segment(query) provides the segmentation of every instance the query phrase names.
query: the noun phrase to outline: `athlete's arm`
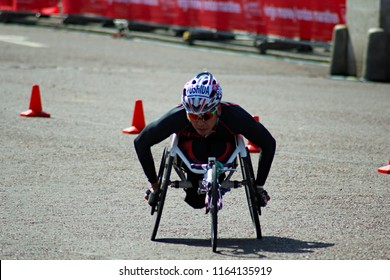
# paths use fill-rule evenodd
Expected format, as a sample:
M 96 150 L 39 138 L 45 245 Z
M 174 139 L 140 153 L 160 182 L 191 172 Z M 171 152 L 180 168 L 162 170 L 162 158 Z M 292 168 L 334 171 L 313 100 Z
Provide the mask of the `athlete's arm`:
M 173 133 L 179 131 L 188 124 L 188 120 L 186 119 L 185 110 L 180 106 L 179 106 L 172 109 L 168 112 L 158 119 L 152 122 L 144 128 L 140 134 L 135 138 L 134 143 L 135 148 L 137 155 L 148 181 L 152 184 L 157 182 L 157 176 L 153 156 L 151 151 L 151 147 L 156 144 L 166 139 Z
M 256 185 L 260 186 L 264 186 L 270 170 L 276 149 L 276 142 L 274 138 L 271 134 L 261 123 L 256 121 L 250 114 L 238 105 L 227 103 L 222 108 L 221 121 L 225 123 L 235 134 L 241 134 L 251 142 L 261 148 L 261 157 L 259 157 L 259 161 L 256 179 Z

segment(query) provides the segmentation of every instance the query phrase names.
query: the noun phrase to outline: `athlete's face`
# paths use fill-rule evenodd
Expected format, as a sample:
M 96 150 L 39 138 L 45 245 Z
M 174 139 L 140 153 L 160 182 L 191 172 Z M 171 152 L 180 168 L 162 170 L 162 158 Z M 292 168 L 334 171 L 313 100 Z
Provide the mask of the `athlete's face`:
M 218 117 L 217 110 L 212 111 L 214 112 L 209 112 L 202 115 L 187 114 L 187 117 L 198 134 L 204 137 L 208 136 L 212 131 L 217 122 Z

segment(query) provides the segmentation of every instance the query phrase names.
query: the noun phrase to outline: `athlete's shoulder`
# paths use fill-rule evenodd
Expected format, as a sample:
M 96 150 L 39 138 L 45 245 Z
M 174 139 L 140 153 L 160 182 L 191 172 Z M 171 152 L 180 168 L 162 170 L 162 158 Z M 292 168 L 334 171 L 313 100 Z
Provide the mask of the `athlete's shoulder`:
M 220 103 L 222 107 L 232 107 L 239 106 L 238 104 L 226 101 L 221 101 Z
M 159 120 L 160 122 L 164 122 L 164 124 L 169 126 L 173 128 L 174 127 L 179 129 L 186 125 L 188 122 L 188 120 L 186 116 L 186 111 L 184 107 L 180 104 L 172 108 L 162 116 Z
M 220 120 L 224 125 L 228 127 L 234 131 L 240 131 L 243 127 L 250 123 L 253 118 L 245 109 L 236 103 L 228 102 L 224 102 L 220 104 L 222 105 L 221 111 Z
M 174 116 L 177 117 L 181 118 L 181 117 L 185 116 L 185 109 L 183 105 L 179 104 L 177 105 L 166 112 L 163 116 L 164 117 Z
M 234 115 L 238 114 L 238 115 L 242 114 L 246 114 L 246 110 L 242 108 L 239 104 L 225 101 L 223 102 L 221 102 L 222 112 L 223 114 L 225 111 L 225 115 L 229 115 L 233 114 Z

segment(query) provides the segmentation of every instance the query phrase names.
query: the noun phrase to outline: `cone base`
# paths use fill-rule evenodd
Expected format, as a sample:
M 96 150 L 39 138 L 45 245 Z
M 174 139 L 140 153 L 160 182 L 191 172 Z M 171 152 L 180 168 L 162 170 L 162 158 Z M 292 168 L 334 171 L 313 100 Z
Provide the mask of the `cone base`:
M 122 130 L 123 133 L 128 134 L 138 134 L 143 130 L 141 129 L 140 129 L 134 126 L 127 128 Z
M 27 117 L 41 117 L 50 118 L 50 113 L 44 112 L 43 111 L 37 112 L 30 109 L 26 111 L 20 113 L 20 116 Z
M 250 145 L 247 145 L 248 151 L 251 153 L 260 153 L 261 149 L 259 147 L 252 145 L 248 144 Z
M 390 163 L 389 165 L 378 168 L 378 172 L 386 174 L 390 174 Z

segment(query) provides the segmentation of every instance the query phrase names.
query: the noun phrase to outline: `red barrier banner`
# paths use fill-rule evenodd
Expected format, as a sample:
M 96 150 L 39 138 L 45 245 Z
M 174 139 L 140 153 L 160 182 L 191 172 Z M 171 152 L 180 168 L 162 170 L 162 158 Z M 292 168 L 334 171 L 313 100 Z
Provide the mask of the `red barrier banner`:
M 261 35 L 276 36 L 300 40 L 320 41 L 327 42 L 331 41 L 334 26 L 345 22 L 345 0 L 329 0 L 325 1 L 311 0 L 192 0 L 62 0 L 63 12 L 67 14 L 93 14 L 113 18 L 117 18 L 150 23 L 188 27 L 211 28 L 220 31 L 242 31 Z
M 270 35 L 276 35 L 291 38 L 296 38 L 302 40 L 331 41 L 333 29 L 336 24 L 342 24 L 346 22 L 346 0 L 330 0 L 324 1 L 306 0 L 295 0 L 293 5 L 288 0 L 268 0 L 262 1 L 263 5 L 261 10 L 265 28 L 264 33 Z
M 13 10 L 13 4 L 14 0 L 0 0 L 0 10 Z
M 62 9 L 63 13 L 68 14 L 80 14 L 106 16 L 106 15 L 108 11 L 108 0 L 62 0 Z M 127 10 L 129 7 L 128 5 Z
M 45 14 L 51 14 L 58 13 L 59 11 L 58 2 L 60 1 L 54 0 L 0 0 L 0 10 L 7 10 L 15 12 L 31 12 Z

